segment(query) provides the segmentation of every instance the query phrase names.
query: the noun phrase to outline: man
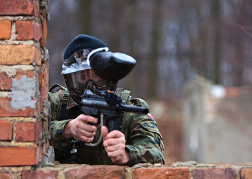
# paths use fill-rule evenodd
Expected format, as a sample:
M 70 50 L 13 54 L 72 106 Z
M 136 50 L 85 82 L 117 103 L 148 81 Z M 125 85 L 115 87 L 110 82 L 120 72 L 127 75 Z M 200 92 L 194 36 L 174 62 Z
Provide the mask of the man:
M 107 46 L 103 42 L 96 38 L 85 35 L 79 35 L 69 43 L 64 53 L 64 62 L 62 68 L 62 73 L 64 77 L 67 88 L 57 85 L 53 85 L 49 91 L 49 99 L 51 103 L 51 137 L 50 144 L 55 148 L 55 160 L 61 163 L 83 163 L 93 165 L 112 165 L 112 164 L 133 166 L 138 163 L 165 163 L 163 155 L 164 147 L 161 135 L 154 120 L 150 114 L 146 115 L 124 112 L 119 121 L 116 130 L 109 132 L 106 126 L 95 125 L 99 119 L 82 114 L 79 106 L 83 93 L 88 90 L 93 93 L 104 90 L 106 86 L 103 80 L 98 77 L 87 63 L 87 57 L 90 52 L 99 48 L 104 48 L 108 50 Z M 128 91 L 123 91 L 118 89 L 116 94 L 121 97 L 125 104 L 145 107 L 149 107 L 144 100 L 136 98 L 131 98 Z M 101 132 L 103 137 L 103 142 L 95 147 L 84 145 L 98 139 Z M 61 87 L 56 92 L 52 92 L 55 87 Z

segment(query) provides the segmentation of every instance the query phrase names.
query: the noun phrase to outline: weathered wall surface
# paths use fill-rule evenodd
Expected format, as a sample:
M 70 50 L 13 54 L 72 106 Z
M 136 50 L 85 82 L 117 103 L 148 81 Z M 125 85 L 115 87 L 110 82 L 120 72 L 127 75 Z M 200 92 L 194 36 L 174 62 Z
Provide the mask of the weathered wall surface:
M 47 115 L 48 111 L 42 106 L 47 104 L 48 78 L 48 53 L 46 47 L 47 25 L 46 2 L 37 0 L 30 1 L 28 0 L 0 0 L 0 178 L 21 178 L 21 174 L 22 170 L 29 170 L 41 161 L 48 147 L 48 120 Z
M 232 163 L 234 162 L 239 163 L 252 161 L 252 144 L 251 135 L 252 123 L 251 119 L 252 113 L 252 90 L 247 87 L 241 88 L 224 88 L 219 86 L 215 86 L 199 76 L 195 81 L 187 85 L 185 92 L 185 100 L 184 111 L 185 121 L 184 125 L 185 135 L 185 160 L 194 160 L 198 162 L 219 162 Z
M 35 171 L 23 171 L 22 175 L 24 179 L 31 179 L 29 178 L 38 179 L 43 178 L 57 179 L 88 178 L 118 179 L 164 179 L 162 178 L 171 179 L 248 179 L 252 178 L 252 173 L 251 164 L 198 164 L 192 161 L 193 162 L 183 162 L 185 163 L 177 162 L 170 165 L 162 165 L 158 164 L 152 165 L 148 164 L 136 165 L 132 167 L 118 166 L 99 166 L 77 165 L 61 165 L 57 167 L 51 168 L 47 168 L 39 169 Z

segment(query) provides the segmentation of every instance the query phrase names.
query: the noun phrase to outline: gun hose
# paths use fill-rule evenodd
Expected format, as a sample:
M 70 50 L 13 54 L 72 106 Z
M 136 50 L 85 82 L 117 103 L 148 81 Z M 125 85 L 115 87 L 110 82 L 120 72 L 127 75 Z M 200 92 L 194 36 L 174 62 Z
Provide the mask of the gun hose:
M 102 133 L 100 133 L 100 136 L 97 142 L 95 143 L 85 143 L 86 146 L 89 146 L 94 147 L 100 144 L 103 138 Z M 101 128 L 103 125 L 103 121 L 104 115 L 102 114 L 100 115 L 101 123 Z

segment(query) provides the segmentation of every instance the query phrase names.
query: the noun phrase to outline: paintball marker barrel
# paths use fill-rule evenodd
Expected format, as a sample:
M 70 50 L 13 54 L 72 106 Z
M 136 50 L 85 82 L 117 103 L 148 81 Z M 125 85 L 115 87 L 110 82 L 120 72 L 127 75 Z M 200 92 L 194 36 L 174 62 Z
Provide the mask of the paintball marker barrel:
M 100 101 L 85 99 L 86 98 L 82 99 L 82 105 L 88 107 L 99 109 L 115 111 L 122 112 L 130 112 L 142 114 L 148 114 L 149 112 L 148 108 L 141 107 L 135 106 L 126 105 L 122 104 L 121 103 L 114 106 L 110 106 L 107 102 L 103 101 Z

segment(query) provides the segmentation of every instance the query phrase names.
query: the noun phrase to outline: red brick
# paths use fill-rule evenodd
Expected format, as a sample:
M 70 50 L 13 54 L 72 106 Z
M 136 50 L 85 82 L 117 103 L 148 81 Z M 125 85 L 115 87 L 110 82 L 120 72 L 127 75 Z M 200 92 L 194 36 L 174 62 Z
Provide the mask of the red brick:
M 37 169 L 39 170 L 31 171 L 22 171 L 22 179 L 57 179 L 58 177 L 58 171 L 56 170 L 49 170 L 45 169 L 43 170 Z
M 251 179 L 252 177 L 252 168 L 248 168 L 246 169 L 241 169 L 240 172 L 240 179 Z
M 40 50 L 34 46 L 26 45 L 0 45 L 0 65 L 30 65 L 34 63 L 40 66 L 41 64 L 41 57 Z
M 16 21 L 16 33 L 17 35 L 16 39 L 19 40 L 34 40 L 38 41 L 41 38 L 42 34 L 42 28 L 40 24 L 34 21 Z
M 6 39 L 10 39 L 11 35 L 11 21 L 7 20 L 0 20 L 0 39 L 2 40 Z
M 12 123 L 11 123 L 7 121 L 0 121 L 0 140 L 12 140 Z
M 47 20 L 45 19 L 43 23 L 42 32 L 42 37 L 40 39 L 40 46 L 42 47 L 46 47 L 47 32 Z
M 143 179 L 141 178 L 156 179 L 166 178 L 173 179 L 190 179 L 190 175 L 189 171 L 187 167 L 176 168 L 172 168 L 166 167 L 168 168 L 151 168 L 141 169 L 133 169 L 133 179 Z
M 0 90 L 10 90 L 12 86 L 12 78 L 9 78 L 5 72 L 0 72 Z
M 35 141 L 39 140 L 39 137 L 42 131 L 42 122 L 31 123 L 27 123 L 25 122 L 23 123 L 17 123 L 16 126 L 16 141 L 19 142 L 35 142 Z
M 38 74 L 39 86 L 40 95 L 39 97 L 37 109 L 37 113 L 39 113 L 39 115 L 42 111 L 42 104 L 45 100 L 46 102 L 48 98 L 49 80 L 49 63 L 47 60 L 47 62 L 42 64 L 41 67 L 41 68 Z
M 42 65 L 38 75 L 39 84 L 40 84 L 39 86 L 40 94 L 42 101 L 43 101 L 47 100 L 48 96 L 49 82 L 49 63 L 47 62 L 43 64 Z
M 1 3 L 0 10 L 0 15 L 27 15 L 39 17 L 40 13 L 39 6 L 39 1 L 37 0 L 29 0 L 31 1 L 25 0 L 0 0 L 0 5 Z
M 37 163 L 42 161 L 43 157 L 43 146 L 41 145 L 37 147 L 36 155 L 36 159 Z
M 11 175 L 8 173 L 1 173 L 0 171 L 0 179 L 11 179 Z
M 16 78 L 19 82 L 21 80 L 21 76 L 26 76 L 28 78 L 34 78 L 35 74 L 36 73 L 32 70 L 17 70 L 16 74 Z
M 0 97 L 0 116 L 3 117 L 13 117 L 17 116 L 22 117 L 32 117 L 36 115 L 35 110 L 31 108 L 19 109 L 14 109 L 12 108 L 10 103 L 12 99 L 8 97 Z
M 233 168 L 229 167 L 225 168 L 217 167 L 213 167 L 209 168 L 205 168 L 199 169 L 200 168 L 194 169 L 193 176 L 194 179 L 214 179 L 218 178 L 225 179 L 235 179 L 235 170 Z
M 8 166 L 27 165 L 34 165 L 38 164 L 39 160 L 38 161 L 39 149 L 38 147 L 0 147 L 0 166 Z
M 90 179 L 94 178 L 111 179 L 121 179 L 125 178 L 124 174 L 125 170 L 125 168 L 121 166 L 86 166 L 84 167 L 69 169 L 66 173 L 66 179 L 79 178 L 85 178 Z

